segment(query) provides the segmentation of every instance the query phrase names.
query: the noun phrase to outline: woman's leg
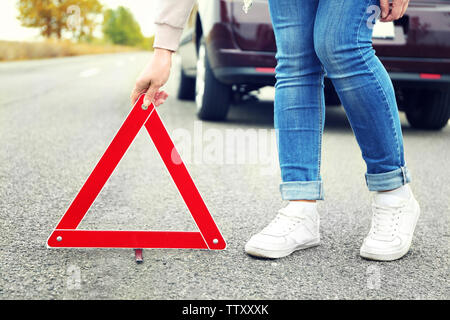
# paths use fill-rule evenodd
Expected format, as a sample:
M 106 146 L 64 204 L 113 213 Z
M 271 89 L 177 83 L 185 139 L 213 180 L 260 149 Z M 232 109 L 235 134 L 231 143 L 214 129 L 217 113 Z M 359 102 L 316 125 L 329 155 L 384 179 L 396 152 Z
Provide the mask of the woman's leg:
M 314 34 L 315 49 L 329 77 L 333 83 L 344 107 L 360 147 L 367 166 L 366 181 L 370 191 L 394 190 L 390 192 L 375 192 L 372 205 L 372 219 L 371 228 L 360 250 L 360 255 L 370 259 L 388 261 L 398 259 L 404 256 L 410 248 L 413 234 L 420 212 L 419 205 L 406 184 L 411 180 L 405 164 L 401 126 L 393 87 L 389 76 L 384 67 L 376 56 L 372 46 L 373 7 L 379 4 L 379 0 L 320 0 L 316 20 Z
M 315 203 L 306 203 L 305 200 L 315 200 L 322 199 L 323 195 L 320 171 L 321 142 L 324 120 L 323 70 L 321 64 L 314 51 L 313 32 L 315 16 L 319 0 L 269 0 L 270 13 L 275 33 L 277 48 L 277 59 L 275 95 L 275 124 L 282 177 L 283 182 L 280 187 L 282 198 L 286 200 L 303 200 L 289 203 L 287 207 L 281 209 L 278 214 L 267 227 L 249 239 L 244 250 L 251 255 L 272 258 L 278 258 L 286 256 L 297 250 L 316 246 L 320 243 L 319 226 L 319 217 Z
M 277 134 L 277 140 L 282 180 L 280 187 L 281 195 L 284 200 L 314 200 L 323 199 L 322 183 L 320 173 L 321 149 L 321 143 L 324 121 L 323 69 L 314 49 L 313 31 L 315 18 L 319 0 L 269 0 L 270 13 L 276 39 L 277 51 L 276 57 L 277 61 L 274 110 L 274 123 Z
M 374 18 L 373 5 L 379 5 L 379 0 L 325 0 L 319 2 L 314 33 L 315 48 L 328 76 L 332 81 L 345 110 L 360 147 L 367 166 L 366 180 L 369 190 L 374 191 L 389 190 L 397 188 L 410 181 L 410 175 L 405 165 L 402 134 L 397 105 L 393 87 L 389 76 L 372 47 L 372 34 Z

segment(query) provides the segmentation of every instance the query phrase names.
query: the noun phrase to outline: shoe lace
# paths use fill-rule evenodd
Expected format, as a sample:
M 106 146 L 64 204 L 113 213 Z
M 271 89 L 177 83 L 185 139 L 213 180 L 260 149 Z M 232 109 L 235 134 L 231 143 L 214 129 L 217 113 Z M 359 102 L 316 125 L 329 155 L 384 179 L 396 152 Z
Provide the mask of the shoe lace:
M 401 207 L 387 207 L 379 205 L 375 203 L 372 205 L 373 211 L 373 215 L 371 232 L 373 236 L 381 238 L 390 238 L 394 237 L 398 230 L 400 221 Z
M 271 234 L 279 234 L 277 233 L 285 234 L 290 232 L 294 230 L 304 219 L 303 217 L 294 217 L 286 214 L 281 210 L 276 216 L 263 230 L 263 232 Z

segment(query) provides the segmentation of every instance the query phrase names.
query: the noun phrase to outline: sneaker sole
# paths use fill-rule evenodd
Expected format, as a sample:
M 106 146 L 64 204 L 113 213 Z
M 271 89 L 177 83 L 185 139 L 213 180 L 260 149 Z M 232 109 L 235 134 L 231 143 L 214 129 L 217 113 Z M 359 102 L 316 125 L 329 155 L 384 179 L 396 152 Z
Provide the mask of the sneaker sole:
M 245 247 L 245 252 L 252 256 L 264 258 L 268 258 L 275 259 L 285 257 L 291 254 L 296 251 L 305 249 L 313 247 L 320 245 L 320 239 L 315 239 L 305 244 L 299 245 L 295 247 L 284 250 L 269 250 L 255 247 L 247 245 Z
M 397 260 L 401 258 L 408 253 L 412 243 L 412 235 L 406 246 L 400 250 L 396 252 L 388 253 L 389 254 L 376 253 L 365 251 L 364 251 L 362 247 L 360 251 L 360 256 L 367 259 L 371 260 L 382 261 L 392 261 Z M 416 202 L 417 210 L 412 234 L 414 234 L 414 231 L 416 227 L 418 219 L 420 215 L 420 207 L 416 200 Z

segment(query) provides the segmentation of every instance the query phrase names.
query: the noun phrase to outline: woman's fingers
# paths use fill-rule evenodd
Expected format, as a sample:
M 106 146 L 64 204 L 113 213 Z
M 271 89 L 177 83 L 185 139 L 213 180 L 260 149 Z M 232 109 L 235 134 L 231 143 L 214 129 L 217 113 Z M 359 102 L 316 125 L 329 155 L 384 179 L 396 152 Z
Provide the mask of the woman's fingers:
M 389 14 L 389 0 L 380 0 L 381 16 L 381 21 L 386 18 Z
M 405 0 L 404 3 L 402 10 L 402 12 L 400 18 L 403 17 L 407 9 L 409 4 L 409 0 Z
M 146 92 L 147 88 L 139 88 L 136 84 L 130 96 L 131 105 L 134 105 L 141 94 Z
M 154 103 L 156 107 L 164 103 L 168 96 L 168 94 L 164 91 L 160 91 L 158 92 L 157 92 L 154 99 Z
M 152 83 L 147 91 L 145 96 L 144 99 L 143 105 L 148 107 L 154 101 L 156 93 L 159 91 L 159 86 L 156 85 Z
M 132 106 L 133 105 L 134 105 L 140 96 L 145 93 L 149 90 L 150 84 L 149 80 L 148 80 L 144 78 L 139 78 L 136 82 L 134 87 L 130 96 Z
M 388 16 L 382 20 L 380 21 L 385 22 L 390 22 L 399 19 L 402 15 L 403 12 L 404 14 L 403 8 L 404 10 L 405 1 L 406 3 L 409 1 L 405 0 L 393 0 L 392 5 L 392 7 Z
M 140 90 L 138 86 L 136 86 L 133 90 L 130 98 L 132 103 L 133 104 L 134 104 L 141 94 L 146 93 L 146 95 L 144 99 L 144 105 L 145 105 L 149 106 L 152 101 L 156 107 L 164 103 L 167 98 L 168 98 L 168 94 L 164 91 L 160 91 L 155 87 L 157 86 L 151 87 L 151 86 L 146 90 Z

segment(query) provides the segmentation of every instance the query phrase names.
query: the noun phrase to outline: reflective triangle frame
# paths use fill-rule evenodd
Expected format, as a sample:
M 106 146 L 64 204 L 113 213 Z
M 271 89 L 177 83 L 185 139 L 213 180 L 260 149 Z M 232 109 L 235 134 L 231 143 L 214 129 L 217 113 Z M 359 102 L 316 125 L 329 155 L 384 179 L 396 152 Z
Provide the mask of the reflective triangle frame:
M 143 105 L 144 95 L 141 95 L 103 155 L 52 233 L 47 241 L 47 246 L 52 248 L 166 248 L 223 250 L 226 248 L 226 243 L 207 208 L 186 167 L 178 153 L 166 129 L 153 104 L 147 107 Z M 167 169 L 195 222 L 199 230 L 198 232 L 174 231 L 137 231 L 81 230 L 77 228 L 107 181 L 134 140 L 143 125 L 145 126 Z

